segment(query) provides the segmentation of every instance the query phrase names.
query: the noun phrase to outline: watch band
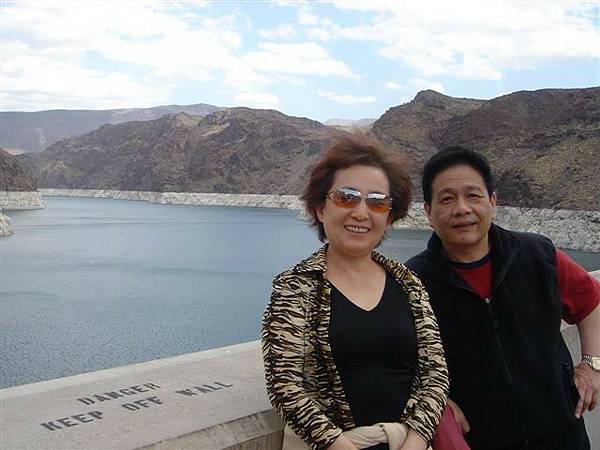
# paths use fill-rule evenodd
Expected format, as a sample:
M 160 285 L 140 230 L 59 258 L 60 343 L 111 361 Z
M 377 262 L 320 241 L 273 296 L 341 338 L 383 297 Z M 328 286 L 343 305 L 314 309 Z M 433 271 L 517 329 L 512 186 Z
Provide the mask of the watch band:
M 600 356 L 594 356 L 587 354 L 582 354 L 582 361 L 588 364 L 594 371 L 599 372 L 600 372 Z

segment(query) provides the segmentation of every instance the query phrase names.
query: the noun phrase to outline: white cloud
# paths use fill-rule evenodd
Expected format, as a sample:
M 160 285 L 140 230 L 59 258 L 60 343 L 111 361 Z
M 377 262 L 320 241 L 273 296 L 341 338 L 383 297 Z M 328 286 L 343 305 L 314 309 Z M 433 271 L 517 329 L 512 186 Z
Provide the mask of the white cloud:
M 260 29 L 258 33 L 262 37 L 268 39 L 289 39 L 293 38 L 297 36 L 297 31 L 292 25 L 288 24 L 282 24 L 277 27 L 272 29 Z
M 265 109 L 275 109 L 280 103 L 279 99 L 276 95 L 265 92 L 242 92 L 233 97 L 237 105 L 242 106 Z
M 339 77 L 354 79 L 359 78 L 346 63 L 334 57 L 323 47 L 313 42 L 281 43 L 265 42 L 249 48 L 244 46 L 242 31 L 252 27 L 246 16 L 231 14 L 219 17 L 209 17 L 205 2 L 163 2 L 156 0 L 143 0 L 134 2 L 83 2 L 67 1 L 45 2 L 19 2 L 3 4 L 1 23 L 3 34 L 1 43 L 2 85 L 2 108 L 26 108 L 33 97 L 45 100 L 34 104 L 39 109 L 50 107 L 103 107 L 112 100 L 123 106 L 161 103 L 166 100 L 179 82 L 211 83 L 211 87 L 227 93 L 234 99 L 239 95 L 263 93 L 266 85 L 278 82 L 300 85 L 306 82 L 299 76 Z M 298 32 L 292 25 L 275 23 L 272 28 L 259 30 L 257 34 L 274 39 L 290 39 Z M 303 9 L 307 14 L 302 20 L 310 22 L 309 3 L 293 4 Z M 275 105 L 275 97 L 259 97 L 261 104 Z M 67 91 L 62 80 L 69 80 Z
M 446 74 L 463 79 L 499 80 L 507 70 L 530 70 L 545 64 L 574 61 L 583 62 L 597 61 L 600 44 L 597 21 L 597 5 L 592 2 L 532 2 L 468 1 L 438 2 L 427 1 L 411 2 L 383 1 L 333 1 L 333 5 L 340 9 L 362 12 L 357 26 L 323 26 L 310 32 L 317 36 L 319 28 L 329 39 L 336 38 L 377 42 L 380 46 L 380 54 L 419 71 L 428 77 Z
M 297 14 L 297 19 L 299 24 L 304 26 L 311 25 L 316 25 L 319 21 L 319 20 L 318 16 L 312 13 L 305 9 L 300 9 Z
M 216 70 L 228 70 L 224 64 L 234 59 L 234 52 L 240 46 L 241 36 L 232 29 L 232 17 L 224 17 L 217 20 L 187 16 L 184 18 L 172 15 L 173 4 L 149 1 L 135 2 L 68 2 L 22 2 L 3 5 L 2 18 L 2 109 L 25 109 L 32 99 L 40 99 L 35 104 L 37 109 L 56 107 L 84 107 L 88 108 L 155 105 L 166 100 L 176 81 L 183 79 L 205 81 L 213 78 Z M 203 20 L 198 29 L 191 28 L 189 20 L 196 22 Z
M 148 80 L 138 79 L 122 73 L 106 73 L 101 71 L 82 68 L 68 61 L 56 61 L 51 58 L 43 59 L 24 54 L 7 61 L 0 76 L 1 93 L 0 100 L 3 110 L 31 110 L 73 108 L 93 108 L 146 107 L 166 102 L 172 86 L 168 83 L 158 84 Z
M 356 96 L 348 94 L 340 94 L 330 91 L 322 90 L 318 90 L 317 94 L 322 97 L 334 102 L 348 105 L 357 104 L 369 103 L 373 103 L 377 102 L 377 98 L 371 95 L 367 96 Z
M 402 84 L 397 82 L 391 81 L 385 83 L 384 86 L 388 90 L 410 92 L 416 93 L 423 90 L 434 90 L 440 93 L 444 93 L 444 88 L 442 83 L 423 79 L 419 78 L 410 78 L 406 84 Z
M 396 100 L 397 102 L 404 103 L 413 99 L 418 92 L 425 90 L 433 90 L 443 94 L 445 90 L 442 83 L 419 78 L 411 78 L 404 84 L 392 81 L 387 82 L 383 85 L 387 89 L 397 92 L 399 96 Z
M 427 80 L 418 78 L 410 78 L 405 88 L 411 90 L 415 92 L 415 95 L 418 91 L 427 90 L 434 90 L 440 93 L 444 93 L 444 88 L 442 83 Z
M 292 43 L 288 44 L 274 43 L 264 43 L 259 45 L 260 50 L 247 53 L 242 60 L 257 71 L 301 75 L 337 76 L 356 79 L 357 75 L 342 61 L 332 58 L 326 49 L 315 43 Z

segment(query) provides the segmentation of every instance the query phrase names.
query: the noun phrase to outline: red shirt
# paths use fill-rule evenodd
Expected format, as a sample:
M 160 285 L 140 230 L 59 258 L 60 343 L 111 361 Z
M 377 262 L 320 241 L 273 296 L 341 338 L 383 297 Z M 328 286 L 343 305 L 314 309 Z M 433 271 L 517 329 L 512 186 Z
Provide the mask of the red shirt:
M 556 249 L 556 268 L 559 292 L 561 296 L 563 308 L 563 319 L 570 324 L 578 323 L 596 308 L 600 302 L 600 283 L 586 271 L 561 250 Z M 482 299 L 489 298 L 491 294 L 492 278 L 492 266 L 490 257 L 486 257 L 476 263 L 455 265 L 454 269 Z

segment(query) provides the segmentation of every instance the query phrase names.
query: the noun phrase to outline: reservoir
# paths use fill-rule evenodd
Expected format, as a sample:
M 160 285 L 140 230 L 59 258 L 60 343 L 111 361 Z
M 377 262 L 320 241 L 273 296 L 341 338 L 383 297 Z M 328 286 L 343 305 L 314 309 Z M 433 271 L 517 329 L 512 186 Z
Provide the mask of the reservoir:
M 0 325 L 0 384 L 1 388 L 173 356 L 258 339 L 261 317 L 269 295 L 273 276 L 310 254 L 320 246 L 316 233 L 296 217 L 298 212 L 281 209 L 241 208 L 162 205 L 124 200 L 45 197 L 46 209 L 9 212 L 16 234 L 1 239 Z M 379 250 L 403 262 L 424 248 L 431 232 L 424 230 L 392 230 Z M 568 251 L 587 270 L 600 269 L 600 254 Z

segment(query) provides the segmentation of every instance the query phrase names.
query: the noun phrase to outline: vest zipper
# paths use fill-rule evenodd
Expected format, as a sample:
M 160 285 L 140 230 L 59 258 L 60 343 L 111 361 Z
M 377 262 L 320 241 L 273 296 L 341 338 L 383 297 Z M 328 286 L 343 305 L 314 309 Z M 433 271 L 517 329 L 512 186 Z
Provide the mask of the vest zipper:
M 487 312 L 492 324 L 494 337 L 498 348 L 502 367 L 509 384 L 510 389 L 513 394 L 513 399 L 517 408 L 519 405 L 518 398 L 515 387 L 514 381 L 507 363 L 502 343 L 498 332 L 499 330 L 499 326 L 497 322 L 491 306 L 491 297 L 484 298 Z M 523 420 L 521 413 L 519 413 L 519 422 L 524 439 L 524 445 L 528 446 L 530 443 L 528 439 L 529 434 L 526 425 Z

